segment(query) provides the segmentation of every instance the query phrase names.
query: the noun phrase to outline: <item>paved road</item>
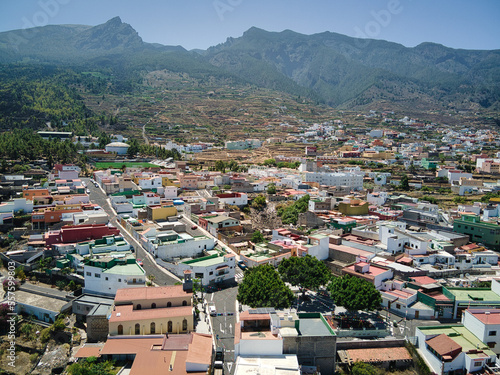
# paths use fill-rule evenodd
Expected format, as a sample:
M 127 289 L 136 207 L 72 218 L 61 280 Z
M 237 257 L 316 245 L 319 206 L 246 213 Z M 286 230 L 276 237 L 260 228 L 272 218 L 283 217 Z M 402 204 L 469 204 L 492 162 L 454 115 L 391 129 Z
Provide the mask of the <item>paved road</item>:
M 238 290 L 237 286 L 212 293 L 205 294 L 206 301 L 215 303 L 218 315 L 210 318 L 213 332 L 216 338 L 215 342 L 217 347 L 224 348 L 225 354 L 224 358 L 225 362 L 225 374 L 229 375 L 234 373 L 234 330 L 236 322 L 236 298 Z
M 139 243 L 125 230 L 121 230 L 121 234 L 134 248 L 137 259 L 141 259 L 143 262 L 143 267 L 145 270 L 147 275 L 153 275 L 155 283 L 162 286 L 165 285 L 174 285 L 179 280 L 162 271 L 156 263 L 148 255 Z M 103 208 L 110 218 L 111 224 L 121 229 L 114 212 L 111 208 L 108 202 L 107 197 L 100 188 L 96 188 L 89 178 L 83 178 L 90 192 L 90 200 Z

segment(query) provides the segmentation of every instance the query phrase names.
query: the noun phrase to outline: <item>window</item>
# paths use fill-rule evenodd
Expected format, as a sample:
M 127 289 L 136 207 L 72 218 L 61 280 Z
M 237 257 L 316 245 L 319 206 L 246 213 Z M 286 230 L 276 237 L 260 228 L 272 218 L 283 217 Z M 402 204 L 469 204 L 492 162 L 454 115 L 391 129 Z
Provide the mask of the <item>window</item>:
M 157 307 L 156 304 L 157 303 L 152 303 L 151 305 L 151 309 L 155 309 Z
M 167 307 L 171 307 L 172 305 L 173 304 L 169 301 L 167 304 Z
M 150 327 L 150 334 L 155 334 L 155 323 L 153 322 L 151 322 Z
M 182 325 L 182 330 L 185 331 L 186 331 L 188 327 L 187 321 L 188 320 L 184 319 Z
M 105 277 L 105 280 L 108 281 L 108 277 Z
M 208 275 L 213 275 L 213 271 L 212 271 L 208 273 L 210 274 Z
M 121 282 L 121 278 L 120 279 L 119 277 L 118 282 Z
M 136 323 L 135 326 L 135 334 L 138 335 L 140 334 L 140 327 L 139 323 Z
M 399 309 L 401 308 L 401 305 L 400 304 L 396 304 L 396 308 Z
M 123 335 L 123 327 L 122 325 L 118 325 L 118 335 Z
M 497 332 L 498 331 L 489 331 L 488 336 L 496 336 Z
M 142 305 L 141 304 L 137 304 L 136 308 L 137 310 L 141 310 L 142 309 Z
M 167 329 L 170 334 L 172 331 L 172 321 L 168 321 Z
M 91 272 L 86 272 L 86 273 L 87 276 L 91 276 L 92 275 Z
M 488 342 L 487 344 L 489 348 L 495 348 L 496 344 L 496 342 Z
M 187 306 L 187 302 L 185 299 L 182 303 L 182 306 Z
M 474 367 L 478 367 L 482 366 L 483 362 L 481 361 L 475 361 L 474 363 Z
M 102 277 L 101 276 L 100 274 L 96 273 L 95 272 L 95 277 L 98 278 Z

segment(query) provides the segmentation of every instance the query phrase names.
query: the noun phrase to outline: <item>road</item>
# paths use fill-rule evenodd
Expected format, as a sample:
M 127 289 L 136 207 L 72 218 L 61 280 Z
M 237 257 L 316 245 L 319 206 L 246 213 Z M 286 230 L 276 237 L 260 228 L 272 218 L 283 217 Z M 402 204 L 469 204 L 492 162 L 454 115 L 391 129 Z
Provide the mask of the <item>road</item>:
M 236 322 L 236 298 L 238 290 L 237 286 L 232 288 L 225 289 L 212 293 L 205 294 L 205 298 L 207 302 L 214 302 L 217 310 L 217 316 L 210 317 L 213 333 L 215 337 L 216 346 L 224 349 L 224 373 L 228 375 L 232 374 L 234 371 L 234 330 Z
M 106 195 L 104 193 L 100 188 L 96 188 L 89 178 L 82 178 L 90 192 L 89 195 L 92 202 L 103 208 L 110 218 L 110 223 L 120 229 L 121 234 L 134 248 L 137 259 L 141 259 L 143 262 L 143 267 L 145 270 L 147 275 L 153 275 L 155 283 L 161 286 L 166 285 L 173 285 L 180 280 L 178 280 L 162 270 L 150 257 L 137 240 L 130 236 L 130 234 L 122 228 L 118 222 L 115 214 L 110 205 Z

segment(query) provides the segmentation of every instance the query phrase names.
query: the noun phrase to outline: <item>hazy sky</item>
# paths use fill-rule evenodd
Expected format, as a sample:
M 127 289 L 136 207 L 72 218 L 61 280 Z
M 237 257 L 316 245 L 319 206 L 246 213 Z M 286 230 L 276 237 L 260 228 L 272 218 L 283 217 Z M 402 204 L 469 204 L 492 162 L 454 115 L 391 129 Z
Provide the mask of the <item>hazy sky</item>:
M 0 31 L 52 24 L 76 24 L 97 25 L 119 15 L 123 22 L 129 23 L 146 42 L 155 42 L 168 45 L 181 45 L 187 49 L 204 48 L 224 42 L 227 37 L 238 37 L 253 25 L 270 31 L 289 29 L 306 34 L 328 31 L 354 36 L 388 40 L 412 47 L 426 41 L 439 43 L 454 48 L 479 49 L 500 49 L 500 0 L 267 0 L 98 0 L 0 0 Z

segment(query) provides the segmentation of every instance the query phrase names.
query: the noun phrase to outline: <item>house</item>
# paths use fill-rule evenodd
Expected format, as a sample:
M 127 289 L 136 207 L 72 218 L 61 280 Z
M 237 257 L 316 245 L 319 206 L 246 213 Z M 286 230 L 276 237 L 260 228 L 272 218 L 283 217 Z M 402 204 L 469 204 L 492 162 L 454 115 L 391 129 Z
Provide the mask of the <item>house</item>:
M 369 210 L 369 206 L 368 202 L 357 199 L 345 198 L 343 201 L 338 203 L 338 211 L 345 215 L 349 216 L 356 215 L 367 215 Z
M 221 194 L 218 194 L 215 196 L 219 198 L 219 202 L 229 205 L 244 206 L 248 204 L 248 198 L 247 194 L 243 193 L 225 193 Z
M 490 364 L 494 364 L 496 357 L 495 353 L 484 343 L 480 340 L 470 331 L 462 325 L 442 325 L 436 326 L 417 327 L 416 330 L 417 343 L 420 354 L 424 357 L 432 372 L 441 375 L 452 373 L 473 373 L 485 370 L 485 365 Z
M 220 254 L 216 253 L 203 257 L 185 261 L 178 264 L 176 268 L 171 270 L 179 276 L 183 275 L 187 271 L 192 273 L 195 279 L 198 279 L 202 286 L 213 285 L 227 282 L 229 283 L 234 282 L 235 278 L 236 265 L 235 254 Z
M 157 205 L 148 205 L 146 208 L 147 215 L 147 219 L 152 221 L 165 220 L 169 217 L 176 216 L 177 214 L 177 209 L 172 202 L 164 202 Z
M 462 324 L 480 340 L 484 343 L 498 356 L 500 353 L 500 310 L 494 309 L 466 309 L 462 315 Z
M 210 216 L 205 216 L 199 217 L 198 222 L 199 226 L 207 231 L 214 236 L 217 236 L 217 232 L 226 230 L 239 231 L 243 230 L 239 220 L 227 216 L 219 215 L 212 215 Z
M 206 375 L 212 362 L 212 336 L 198 333 L 186 333 L 188 334 L 170 335 L 142 336 L 132 337 L 110 336 L 98 354 L 104 359 L 127 360 L 133 362 L 128 373 L 132 375 L 170 373 L 174 375 Z M 95 352 L 88 355 L 95 356 Z
M 142 289 L 134 288 L 130 288 L 118 289 L 114 301 L 114 305 L 109 316 L 109 336 L 131 335 L 149 335 L 169 333 L 176 333 L 175 334 L 191 332 L 194 328 L 192 300 L 192 293 L 185 292 L 182 285 L 174 286 L 150 287 Z
M 355 264 L 342 268 L 342 273 L 352 276 L 361 278 L 369 282 L 374 285 L 376 289 L 381 289 L 383 285 L 383 282 L 392 279 L 394 275 L 392 270 L 383 267 L 368 263 L 366 259 L 362 257 L 358 256 Z
M 193 258 L 199 256 L 205 251 L 212 250 L 215 246 L 215 240 L 206 236 L 198 236 L 194 237 L 186 233 L 178 233 L 172 230 L 162 231 L 158 231 L 154 228 L 150 228 L 142 233 L 142 243 L 146 250 L 155 256 L 163 260 L 171 261 L 175 258 Z
M 264 356 L 270 356 L 277 359 L 273 366 L 280 367 L 285 356 L 289 356 L 291 365 L 291 356 L 295 357 L 301 366 L 311 366 L 325 373 L 335 373 L 336 343 L 337 337 L 325 318 L 319 313 L 302 314 L 283 312 L 278 312 L 271 308 L 269 309 L 257 309 L 245 311 L 239 314 L 239 320 L 235 326 L 235 356 L 236 362 L 241 364 L 243 359 Z M 295 368 L 291 367 L 292 373 L 295 373 Z
M 146 272 L 136 262 L 136 260 L 131 253 L 108 254 L 110 253 L 95 256 L 84 260 L 83 270 L 84 274 L 84 293 L 91 293 L 99 295 L 105 295 L 114 296 L 118 289 L 126 287 L 130 288 L 133 287 L 137 288 L 146 286 Z

